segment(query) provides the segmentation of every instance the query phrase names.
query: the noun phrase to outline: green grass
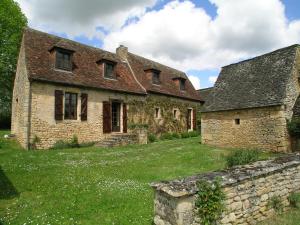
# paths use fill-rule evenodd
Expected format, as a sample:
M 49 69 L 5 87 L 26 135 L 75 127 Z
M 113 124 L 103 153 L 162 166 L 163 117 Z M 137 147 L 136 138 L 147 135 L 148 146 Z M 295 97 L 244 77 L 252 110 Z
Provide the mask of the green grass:
M 223 155 L 228 154 L 231 150 L 214 148 L 199 144 L 199 137 L 158 142 L 146 145 L 134 145 L 123 147 L 106 149 L 93 147 L 76 149 L 39 151 L 24 151 L 12 140 L 3 140 L 2 136 L 10 131 L 0 131 L 0 138 L 2 142 L 2 148 L 0 148 L 0 224 L 80 224 L 151 225 L 153 218 L 153 191 L 148 184 L 154 181 L 167 180 L 223 168 L 226 163 Z
M 293 209 L 285 213 L 278 215 L 267 220 L 259 224 L 260 225 L 299 225 L 300 223 L 300 209 Z

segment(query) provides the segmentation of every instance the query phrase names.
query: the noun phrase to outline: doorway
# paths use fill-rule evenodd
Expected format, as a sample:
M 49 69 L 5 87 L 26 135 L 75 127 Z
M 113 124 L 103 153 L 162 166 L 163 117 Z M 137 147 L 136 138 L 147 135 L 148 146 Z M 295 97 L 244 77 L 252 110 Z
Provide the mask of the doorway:
M 111 111 L 112 125 L 112 131 L 115 132 L 120 132 L 120 112 L 121 106 L 120 102 L 112 102 Z

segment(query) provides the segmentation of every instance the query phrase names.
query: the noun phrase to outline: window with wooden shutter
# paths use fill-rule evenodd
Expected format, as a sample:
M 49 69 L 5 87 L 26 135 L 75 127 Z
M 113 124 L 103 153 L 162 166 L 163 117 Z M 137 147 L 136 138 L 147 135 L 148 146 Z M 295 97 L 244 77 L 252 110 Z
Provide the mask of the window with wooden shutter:
M 123 133 L 127 133 L 127 104 L 124 103 L 123 106 Z
M 55 90 L 55 120 L 59 121 L 63 120 L 63 91 L 59 90 Z
M 81 96 L 81 121 L 87 121 L 87 113 L 88 107 L 87 109 L 88 105 L 88 94 L 82 93 Z
M 64 117 L 65 119 L 76 120 L 77 118 L 77 94 L 75 93 L 66 92 L 65 95 L 65 102 Z
M 73 70 L 72 69 L 72 57 L 71 53 L 65 50 L 59 49 L 57 49 L 56 52 L 56 60 L 55 67 L 58 69 L 69 71 Z
M 189 130 L 193 127 L 190 126 L 192 126 L 191 121 L 192 123 L 191 119 L 192 109 L 188 109 L 187 114 L 186 121 L 187 119 L 187 130 Z
M 103 133 L 110 133 L 112 129 L 111 116 L 111 106 L 110 102 L 103 102 Z

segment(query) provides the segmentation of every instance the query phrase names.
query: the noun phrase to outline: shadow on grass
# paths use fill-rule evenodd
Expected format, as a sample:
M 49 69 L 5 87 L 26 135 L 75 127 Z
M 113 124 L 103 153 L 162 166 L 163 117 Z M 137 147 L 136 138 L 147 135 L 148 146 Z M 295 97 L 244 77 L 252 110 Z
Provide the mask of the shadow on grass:
M 1 167 L 0 168 L 0 199 L 10 199 L 16 197 L 20 196 L 19 195 L 18 191 L 16 189 L 8 178 L 5 174 Z M 1 219 L 0 221 L 0 225 L 1 225 Z

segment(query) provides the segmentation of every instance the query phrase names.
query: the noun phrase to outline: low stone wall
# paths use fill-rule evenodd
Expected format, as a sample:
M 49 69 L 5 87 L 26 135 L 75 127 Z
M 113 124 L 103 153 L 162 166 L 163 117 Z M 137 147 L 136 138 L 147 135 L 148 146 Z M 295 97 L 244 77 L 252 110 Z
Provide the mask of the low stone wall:
M 269 200 L 274 196 L 278 196 L 281 200 L 286 211 L 289 205 L 288 196 L 293 192 L 300 191 L 300 154 L 290 154 L 273 160 L 261 161 L 248 165 L 231 168 L 226 170 L 202 174 L 179 180 L 155 183 L 151 185 L 155 191 L 154 210 L 155 214 L 154 219 L 154 224 L 159 225 L 201 225 L 195 206 L 195 201 L 197 197 L 197 181 L 202 180 L 212 181 L 218 176 L 221 180 L 223 190 L 226 195 L 225 205 L 226 209 L 218 223 L 224 225 L 238 225 L 255 224 L 275 214 L 274 209 L 268 207 Z

